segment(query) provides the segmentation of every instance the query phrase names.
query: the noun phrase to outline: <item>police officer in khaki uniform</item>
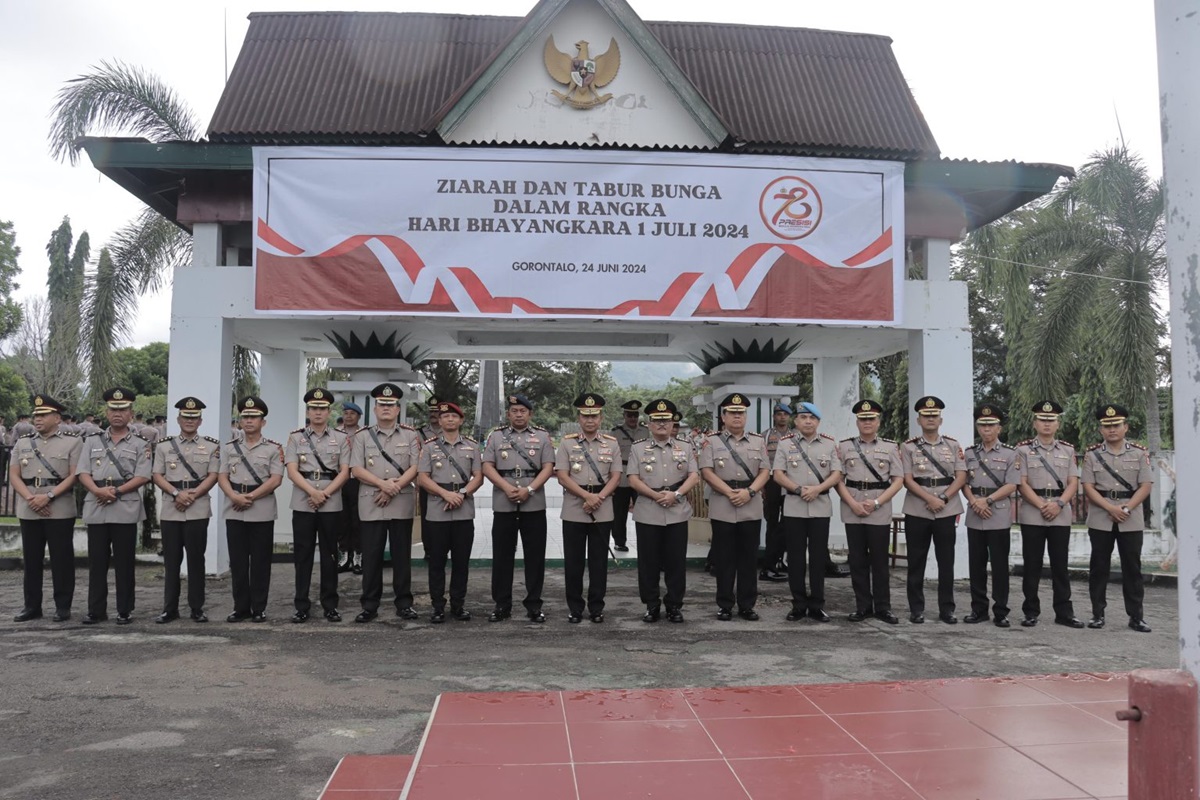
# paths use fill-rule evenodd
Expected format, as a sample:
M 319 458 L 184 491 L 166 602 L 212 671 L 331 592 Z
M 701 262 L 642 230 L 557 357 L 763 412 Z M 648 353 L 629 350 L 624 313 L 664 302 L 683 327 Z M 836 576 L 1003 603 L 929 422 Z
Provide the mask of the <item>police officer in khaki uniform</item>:
M 1038 624 L 1041 608 L 1038 591 L 1045 555 L 1049 555 L 1056 624 L 1074 628 L 1085 627 L 1074 615 L 1068 568 L 1068 556 L 1072 513 L 1071 502 L 1077 492 L 1079 480 L 1075 449 L 1070 443 L 1056 439 L 1062 407 L 1054 401 L 1044 400 L 1033 405 L 1035 437 L 1017 445 L 1018 467 L 1021 479 L 1019 490 L 1024 501 L 1019 505 L 1018 516 L 1022 537 L 1023 565 L 1023 627 L 1032 627 Z
M 784 499 L 781 487 L 772 477 L 764 487 L 762 492 L 766 527 L 764 552 L 760 563 L 759 580 L 782 581 L 787 579 L 787 570 L 782 563 L 786 550 L 786 543 L 782 528 L 782 520 Z M 762 433 L 766 443 L 768 458 L 773 466 L 780 440 L 792 434 L 792 408 L 784 402 L 776 402 L 773 411 L 773 426 Z
M 773 466 L 773 479 L 785 493 L 782 524 L 789 565 L 789 584 L 793 606 L 785 619 L 794 623 L 807 616 L 826 624 L 831 618 L 825 610 L 824 584 L 832 504 L 830 490 L 841 483 L 843 470 L 834 439 L 818 432 L 821 415 L 816 406 L 809 402 L 799 402 L 795 422 L 796 433 L 780 440 Z M 805 588 L 805 565 L 809 572 L 808 593 Z
M 1147 633 L 1152 631 L 1144 619 L 1143 602 L 1144 591 L 1141 563 L 1145 517 L 1143 504 L 1148 500 L 1153 484 L 1153 476 L 1146 449 L 1127 441 L 1129 410 L 1122 405 L 1111 403 L 1100 407 L 1096 414 L 1104 442 L 1091 447 L 1084 456 L 1081 479 L 1090 504 L 1087 520 L 1092 549 L 1089 571 L 1089 586 L 1093 612 L 1087 627 L 1099 630 L 1105 623 L 1106 594 L 1114 543 L 1120 557 L 1125 608 L 1129 618 L 1128 626 L 1135 631 Z
M 761 491 L 769 478 L 771 466 L 763 437 L 759 434 L 746 431 L 746 412 L 750 404 L 742 394 L 735 393 L 725 396 L 719 405 L 724 430 L 706 437 L 699 456 L 701 475 L 712 490 L 709 502 L 709 514 L 712 530 L 711 559 L 717 581 L 716 599 L 718 607 L 717 620 L 731 621 L 735 597 L 740 618 L 751 621 L 760 619 L 754 608 L 757 601 L 756 561 L 763 510 Z
M 411 560 L 413 521 L 417 505 L 416 482 L 421 443 L 417 430 L 398 422 L 403 389 L 394 383 L 381 383 L 371 391 L 376 414 L 376 424 L 361 430 L 354 436 L 351 452 L 351 471 L 360 486 L 357 499 L 363 557 L 361 611 L 355 618 L 355 623 L 368 623 L 377 616 L 383 589 L 383 567 L 385 547 L 390 547 L 395 608 L 397 617 L 413 621 L 419 617 L 414 609 L 411 578 Z
M 474 494 L 482 485 L 481 453 L 477 441 L 459 433 L 465 415 L 457 404 L 444 401 L 439 404 L 440 434 L 422 444 L 418 470 L 418 482 L 430 495 L 427 516 L 422 532 L 429 572 L 429 585 L 433 610 L 429 621 L 435 624 L 445 622 L 445 580 L 447 554 L 452 562 L 449 595 L 451 616 L 460 621 L 467 621 L 472 617 L 465 607 L 470 557 L 474 536 Z
M 437 396 L 431 395 L 427 400 L 427 419 L 425 424 L 420 426 L 417 430 L 420 442 L 425 442 L 439 435 L 441 431 L 440 424 L 440 413 L 439 408 L 442 401 Z M 425 489 L 418 483 L 420 515 L 423 527 L 426 520 L 429 496 Z
M 238 403 L 241 435 L 224 444 L 221 449 L 218 483 L 225 496 L 223 515 L 226 527 L 234 610 L 225 620 L 231 623 L 241 622 L 248 618 L 257 623 L 265 622 L 270 583 L 275 521 L 277 514 L 275 491 L 282 483 L 284 471 L 284 451 L 279 443 L 261 436 L 268 409 L 260 397 L 247 396 Z
M 24 607 L 14 618 L 14 622 L 24 622 L 42 617 L 44 555 L 48 547 L 55 607 L 54 622 L 61 622 L 70 619 L 75 583 L 73 533 L 76 508 L 72 490 L 82 446 L 80 438 L 58 431 L 64 405 L 47 394 L 33 397 L 33 425 L 36 431 L 15 439 L 10 459 L 8 478 L 17 496 L 17 515 L 21 529 L 24 570 Z
M 360 489 L 359 480 L 351 475 L 341 489 L 343 508 L 338 536 L 338 572 L 352 571 L 358 575 L 362 574 L 362 554 L 358 500 Z M 352 401 L 343 401 L 343 420 L 336 429 L 347 437 L 348 442 L 352 443 L 356 434 L 361 430 L 360 421 L 363 409 Z
M 533 407 L 527 396 L 517 394 L 507 397 L 508 425 L 498 427 L 489 434 L 482 455 L 482 473 L 492 484 L 493 529 L 492 595 L 495 606 L 489 618 L 493 623 L 511 617 L 515 555 L 518 535 L 522 545 L 526 594 L 523 604 L 529 619 L 538 624 L 546 622 L 542 607 L 547 535 L 545 484 L 552 476 L 554 464 L 554 447 L 546 430 L 529 423 Z
M 564 491 L 562 510 L 565 591 L 569 614 L 568 623 L 580 624 L 584 612 L 583 575 L 586 560 L 588 576 L 587 610 L 592 623 L 603 623 L 607 580 L 608 543 L 614 514 L 611 499 L 620 479 L 622 469 L 619 445 L 615 437 L 599 431 L 606 402 L 604 396 L 589 392 L 578 395 L 574 402 L 581 432 L 565 435 L 556 452 L 555 474 Z
M 156 623 L 168 623 L 179 618 L 180 574 L 185 552 L 187 557 L 188 601 L 191 620 L 198 622 L 208 622 L 205 612 L 205 559 L 211 508 L 210 491 L 217 483 L 220 461 L 220 443 L 216 438 L 199 435 L 203 410 L 207 406 L 198 398 L 188 396 L 174 404 L 179 411 L 177 418 L 181 433 L 164 439 L 155 444 L 152 467 L 152 481 L 163 493 L 164 500 L 161 519 L 164 566 L 164 609 L 156 619 Z
M 693 512 L 686 495 L 700 480 L 694 451 L 690 443 L 672 436 L 673 418 L 678 412 L 674 403 L 664 397 L 652 401 L 646 406 L 651 437 L 631 445 L 628 463 L 630 485 L 641 497 L 632 510 L 637 536 L 637 558 L 639 595 L 647 610 L 642 620 L 648 623 L 656 622 L 660 617 L 659 572 L 664 573 L 666 592 L 664 600 L 668 620 L 674 623 L 684 622 L 682 608 L 685 590 L 685 569 L 689 521 Z
M 946 624 L 956 624 L 953 590 L 956 531 L 954 518 L 963 511 L 960 492 L 967 479 L 964 452 L 956 439 L 939 434 L 945 402 L 934 396 L 924 396 L 914 405 L 922 435 L 906 441 L 901 449 L 907 491 L 903 506 L 907 549 L 907 593 L 910 610 L 910 621 L 915 624 L 923 624 L 925 604 L 924 579 L 929 548 L 933 545 L 938 568 L 938 593 L 939 619 Z
M 903 486 L 904 472 L 898 446 L 895 442 L 877 437 L 883 411 L 882 405 L 872 399 L 857 401 L 854 408 L 859 435 L 839 441 L 837 450 L 844 472 L 844 479 L 837 489 L 841 502 L 841 517 L 846 529 L 851 579 L 856 601 L 856 610 L 847 617 L 851 622 L 860 622 L 872 615 L 888 624 L 898 624 L 899 620 L 891 610 L 888 558 L 889 537 L 892 513 L 891 501 Z
M 333 396 L 325 387 L 315 387 L 304 395 L 308 425 L 291 433 L 285 445 L 285 468 L 293 487 L 290 507 L 292 511 L 296 587 L 292 623 L 304 623 L 309 617 L 311 607 L 310 594 L 314 554 L 319 549 L 319 595 L 324 617 L 331 622 L 340 622 L 336 540 L 338 524 L 342 514 L 342 487 L 349 478 L 350 454 L 348 439 L 344 433 L 330 428 L 328 424 Z
M 967 503 L 966 517 L 971 601 L 971 612 L 962 620 L 969 625 L 989 620 L 987 600 L 987 575 L 990 562 L 992 578 L 993 621 L 997 627 L 1008 628 L 1010 530 L 1013 519 L 1013 500 L 1020 480 L 1016 450 L 998 441 L 1004 418 L 1003 411 L 995 405 L 983 404 L 975 409 L 974 415 L 980 442 L 967 448 L 964 454 L 968 480 L 962 491 Z
M 643 405 L 640 400 L 631 400 L 622 404 L 623 420 L 621 424 L 614 426 L 611 430 L 618 443 L 621 455 L 622 474 L 613 498 L 613 513 L 612 536 L 615 550 L 619 552 L 628 552 L 627 539 L 627 522 L 631 507 L 637 501 L 637 493 L 629 486 L 627 465 L 630 449 L 633 443 L 649 436 L 648 427 L 640 422 L 640 416 Z
M 116 586 L 117 625 L 129 625 L 134 607 L 135 557 L 138 523 L 146 517 L 140 489 L 151 477 L 150 443 L 131 429 L 135 394 L 127 389 L 115 387 L 104 392 L 102 397 L 106 404 L 109 429 L 103 433 L 85 438 L 77 469 L 79 481 L 89 493 L 84 501 L 83 518 L 88 527 L 89 579 L 88 613 L 82 620 L 84 624 L 94 624 L 107 618 L 107 573 L 111 556 Z

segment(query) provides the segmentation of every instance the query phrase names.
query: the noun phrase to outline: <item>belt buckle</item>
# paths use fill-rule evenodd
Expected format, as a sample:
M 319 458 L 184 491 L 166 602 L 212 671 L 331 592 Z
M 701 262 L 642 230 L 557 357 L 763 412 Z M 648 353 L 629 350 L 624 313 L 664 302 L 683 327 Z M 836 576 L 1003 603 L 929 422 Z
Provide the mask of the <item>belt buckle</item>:
M 1121 499 L 1117 497 L 1119 490 L 1108 490 L 1107 495 L 1108 499 L 1112 500 Z
M 458 481 L 454 481 L 451 483 L 452 487 L 452 491 L 459 494 L 461 485 Z
M 519 468 L 514 468 L 513 473 L 513 477 L 518 478 L 518 479 L 524 477 L 523 469 L 518 467 Z
M 34 488 L 40 488 L 44 485 L 41 478 L 35 476 L 34 481 Z

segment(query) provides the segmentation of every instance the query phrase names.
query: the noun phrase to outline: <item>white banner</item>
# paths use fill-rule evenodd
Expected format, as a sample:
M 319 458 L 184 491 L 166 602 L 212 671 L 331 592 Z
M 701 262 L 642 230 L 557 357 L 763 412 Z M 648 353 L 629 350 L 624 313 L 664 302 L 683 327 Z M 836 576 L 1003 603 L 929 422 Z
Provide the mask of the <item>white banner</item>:
M 898 324 L 903 273 L 903 164 L 892 162 L 689 153 L 433 148 L 256 147 L 254 180 L 256 309 L 269 313 L 427 314 L 478 317 L 572 317 L 891 325 Z

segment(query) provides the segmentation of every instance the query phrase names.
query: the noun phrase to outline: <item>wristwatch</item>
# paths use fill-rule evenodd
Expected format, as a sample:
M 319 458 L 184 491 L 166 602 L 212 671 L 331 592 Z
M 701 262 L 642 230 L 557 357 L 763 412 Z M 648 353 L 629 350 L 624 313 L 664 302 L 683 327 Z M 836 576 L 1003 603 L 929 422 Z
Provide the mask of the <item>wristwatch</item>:
M 751 498 L 755 497 L 758 493 L 758 492 L 759 491 L 752 488 L 748 488 L 748 493 Z
M 1130 514 L 1131 512 L 1128 506 L 1121 506 L 1121 511 L 1122 511 L 1127 514 Z
M 180 490 L 176 489 L 171 493 L 172 498 L 178 498 L 180 494 Z
M 674 492 L 674 497 L 678 500 L 682 500 L 684 499 L 684 495 L 677 491 Z
M 53 500 L 55 496 L 53 490 L 49 490 L 46 495 L 49 500 Z
M 935 496 L 943 502 L 948 502 L 948 498 L 946 494 L 944 493 L 939 493 Z
M 988 496 L 984 498 L 986 505 L 991 506 L 993 505 L 993 498 L 990 496 Z
M 1066 503 L 1060 498 L 1055 498 L 1054 502 L 1058 505 L 1060 509 L 1065 508 Z

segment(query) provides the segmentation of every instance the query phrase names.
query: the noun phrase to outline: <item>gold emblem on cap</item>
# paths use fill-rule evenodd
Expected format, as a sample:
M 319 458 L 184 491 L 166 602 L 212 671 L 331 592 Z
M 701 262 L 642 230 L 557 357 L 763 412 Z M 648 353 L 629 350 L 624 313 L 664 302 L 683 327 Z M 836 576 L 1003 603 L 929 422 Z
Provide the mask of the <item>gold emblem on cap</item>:
M 34 402 L 35 406 L 40 406 L 44 404 L 44 399 L 40 396 L 36 396 Z
M 657 406 L 657 410 L 661 411 L 665 411 L 667 408 L 665 402 L 661 401 L 660 401 Z
M 982 414 L 985 416 L 991 416 L 992 414 L 992 410 L 988 407 L 984 407 L 982 410 Z
M 253 398 L 247 398 L 244 404 L 246 408 L 251 408 L 255 407 L 255 403 Z
M 196 401 L 192 399 L 186 400 L 186 408 L 191 409 L 196 408 Z
M 733 404 L 737 404 L 739 405 L 743 403 L 742 398 L 738 395 L 735 394 L 732 400 Z
M 318 389 L 318 390 L 314 392 L 314 398 L 317 399 L 322 399 L 324 396 L 322 391 Z
M 595 406 L 595 399 L 590 396 L 585 399 L 585 406 L 590 407 Z
M 1116 410 L 1111 406 L 1106 409 L 1106 416 L 1113 417 L 1117 415 Z
M 385 386 L 382 391 L 382 395 L 386 397 L 390 397 L 393 395 L 393 391 L 390 386 Z
M 927 398 L 924 404 L 926 408 L 932 408 L 936 407 L 936 401 L 931 397 Z
M 519 402 L 516 396 L 510 396 L 508 399 L 508 403 L 511 405 L 515 405 L 519 403 Z
M 123 400 L 123 393 L 119 389 L 113 392 L 113 399 L 118 400 Z
M 449 411 L 449 407 L 448 403 L 441 403 L 439 406 L 439 411 L 443 412 L 448 411 Z
M 871 406 L 869 401 L 864 401 L 861 405 L 861 410 L 866 411 L 871 409 Z
M 1043 404 L 1042 410 L 1045 412 L 1053 412 L 1053 404 L 1049 402 Z

